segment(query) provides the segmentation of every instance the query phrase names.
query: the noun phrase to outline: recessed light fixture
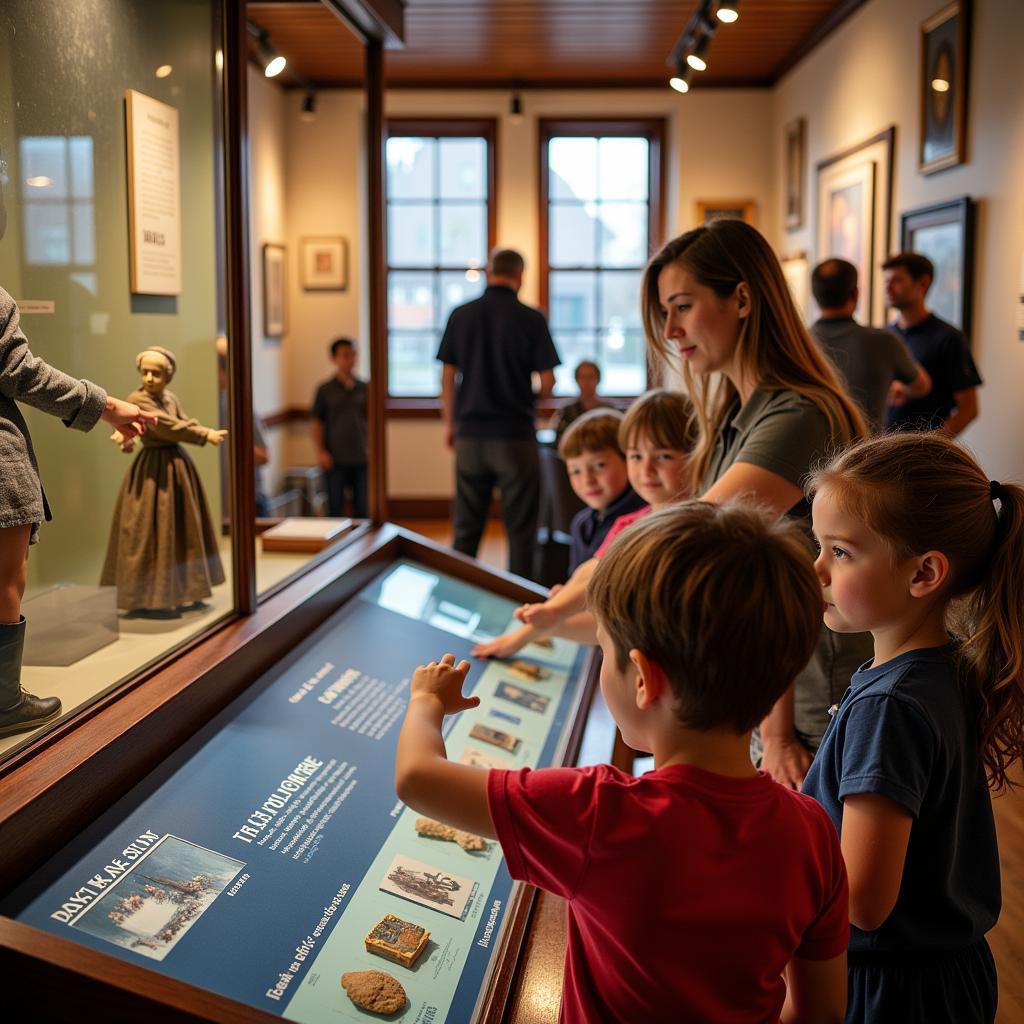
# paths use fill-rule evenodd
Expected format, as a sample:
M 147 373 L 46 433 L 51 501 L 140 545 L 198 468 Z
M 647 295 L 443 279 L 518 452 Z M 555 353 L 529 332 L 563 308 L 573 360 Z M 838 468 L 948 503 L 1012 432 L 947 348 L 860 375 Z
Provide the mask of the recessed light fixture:
M 34 188 L 46 188 L 50 187 L 54 184 L 53 179 L 47 176 L 40 175 L 27 178 L 26 180 L 26 184 Z
M 166 64 L 158 67 L 155 71 L 155 75 L 159 80 L 170 76 L 173 70 L 172 65 Z

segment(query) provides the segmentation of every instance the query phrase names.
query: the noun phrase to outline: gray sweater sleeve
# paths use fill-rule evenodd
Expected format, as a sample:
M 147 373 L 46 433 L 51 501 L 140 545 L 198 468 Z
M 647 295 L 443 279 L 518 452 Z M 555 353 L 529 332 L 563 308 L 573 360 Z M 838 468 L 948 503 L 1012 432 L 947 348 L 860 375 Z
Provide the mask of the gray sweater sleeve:
M 0 288 L 0 393 L 6 397 L 62 419 L 66 426 L 85 431 L 91 430 L 99 420 L 106 406 L 107 394 L 102 388 L 86 380 L 78 380 L 49 365 L 30 351 L 28 341 L 19 326 L 19 313 L 13 299 Z

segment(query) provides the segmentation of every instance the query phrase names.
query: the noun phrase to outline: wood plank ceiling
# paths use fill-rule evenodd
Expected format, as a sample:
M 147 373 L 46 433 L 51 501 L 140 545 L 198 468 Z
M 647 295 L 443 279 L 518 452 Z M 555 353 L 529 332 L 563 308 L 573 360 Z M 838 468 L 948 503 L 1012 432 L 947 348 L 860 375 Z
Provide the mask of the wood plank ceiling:
M 697 0 L 405 0 L 405 48 L 386 52 L 386 74 L 389 88 L 485 87 L 618 87 L 664 86 L 669 73 L 665 61 L 697 6 Z M 864 0 L 741 0 L 739 21 L 721 26 L 709 49 L 708 68 L 694 86 L 770 86 Z M 355 86 L 363 80 L 363 56 L 360 42 L 338 17 L 319 2 L 251 0 L 248 9 L 249 21 L 268 32 L 272 46 L 287 57 L 290 67 L 316 86 Z

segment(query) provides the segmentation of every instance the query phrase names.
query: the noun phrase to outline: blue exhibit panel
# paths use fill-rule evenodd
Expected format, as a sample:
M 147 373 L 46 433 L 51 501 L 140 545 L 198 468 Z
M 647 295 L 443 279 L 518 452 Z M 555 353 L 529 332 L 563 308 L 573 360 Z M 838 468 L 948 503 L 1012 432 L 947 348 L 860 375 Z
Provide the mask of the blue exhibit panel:
M 5 900 L 3 913 L 49 932 L 296 1021 L 367 1020 L 339 986 L 343 972 L 381 968 L 399 979 L 408 996 L 407 1008 L 388 1019 L 414 1022 L 471 1020 L 503 925 L 512 885 L 496 843 L 474 851 L 417 830 L 417 815 L 397 800 L 392 782 L 395 748 L 414 666 L 448 652 L 465 658 L 476 641 L 505 627 L 511 618 L 513 603 L 409 562 L 390 567 L 183 747 Z M 473 663 L 466 689 L 481 696 L 481 706 L 446 722 L 448 757 L 476 764 L 510 768 L 551 764 L 576 692 L 583 655 L 576 645 L 529 651 L 544 678 L 536 680 L 505 663 Z M 363 939 L 389 913 L 429 932 L 429 941 L 414 966 L 392 963 L 368 951 Z

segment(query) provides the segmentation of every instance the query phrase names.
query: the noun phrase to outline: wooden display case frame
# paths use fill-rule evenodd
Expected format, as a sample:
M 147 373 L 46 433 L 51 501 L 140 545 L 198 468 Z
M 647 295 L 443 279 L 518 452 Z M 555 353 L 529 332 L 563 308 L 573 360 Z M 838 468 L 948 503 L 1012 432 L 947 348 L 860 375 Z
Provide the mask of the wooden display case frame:
M 407 558 L 517 602 L 538 599 L 544 591 L 390 524 L 368 531 L 263 604 L 253 616 L 235 620 L 146 681 L 62 735 L 44 751 L 0 777 L 0 890 L 8 892 L 146 776 L 391 563 Z M 91 1017 L 110 1022 L 164 1021 L 247 1022 L 281 1021 L 279 1017 L 0 915 L 0 967 L 5 977 L 19 979 L 4 999 L 37 1020 L 78 1020 L 87 1005 Z M 482 996 L 475 1024 L 494 1024 L 505 1019 L 534 904 L 535 889 L 517 882 Z M 575 760 L 598 679 L 598 655 L 589 652 L 552 763 L 569 764 Z M 542 941 L 558 943 L 558 921 Z M 561 959 L 556 948 L 557 980 L 561 978 Z

